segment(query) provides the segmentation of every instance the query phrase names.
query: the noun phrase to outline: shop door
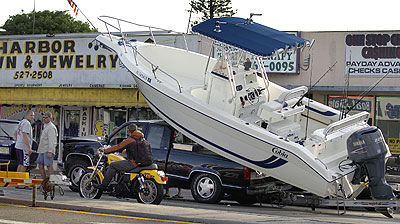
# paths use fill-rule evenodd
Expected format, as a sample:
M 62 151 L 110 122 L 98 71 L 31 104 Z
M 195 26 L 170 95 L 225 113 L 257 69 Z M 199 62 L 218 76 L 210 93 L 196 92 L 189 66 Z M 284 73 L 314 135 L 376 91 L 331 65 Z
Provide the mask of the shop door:
M 63 127 L 64 133 L 64 137 L 78 137 L 79 135 L 80 115 L 80 108 L 65 108 L 64 111 L 64 123 Z

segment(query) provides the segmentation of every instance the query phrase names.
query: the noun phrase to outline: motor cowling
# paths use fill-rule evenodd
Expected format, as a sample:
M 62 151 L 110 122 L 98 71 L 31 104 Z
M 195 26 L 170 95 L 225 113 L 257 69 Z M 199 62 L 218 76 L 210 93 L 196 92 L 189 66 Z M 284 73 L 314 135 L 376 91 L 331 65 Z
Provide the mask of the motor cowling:
M 353 161 L 357 167 L 356 172 L 352 181 L 353 184 L 359 184 L 362 176 L 368 176 L 369 185 L 368 183 L 373 199 L 383 200 L 395 198 L 394 197 L 393 189 L 387 184 L 385 177 L 385 158 L 388 153 L 388 148 L 381 132 L 377 127 L 373 126 L 359 130 L 348 137 L 347 142 L 347 147 L 349 159 Z

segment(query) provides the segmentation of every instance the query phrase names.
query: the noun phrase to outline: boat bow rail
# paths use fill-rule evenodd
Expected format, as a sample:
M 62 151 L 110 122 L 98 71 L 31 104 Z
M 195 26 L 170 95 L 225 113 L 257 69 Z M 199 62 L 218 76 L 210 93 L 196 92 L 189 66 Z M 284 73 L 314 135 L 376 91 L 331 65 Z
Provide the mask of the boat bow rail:
M 98 19 L 103 22 L 107 30 L 107 32 L 111 42 L 113 41 L 112 36 L 116 34 L 110 31 L 110 27 L 118 31 L 119 35 L 121 36 L 121 40 L 118 43 L 124 46 L 125 53 L 128 53 L 128 47 L 132 48 L 134 60 L 138 66 L 137 54 L 146 62 L 151 66 L 151 70 L 153 74 L 155 79 L 158 80 L 156 72 L 159 71 L 176 82 L 180 93 L 182 92 L 182 87 L 180 82 L 175 78 L 167 72 L 165 71 L 157 65 L 153 63 L 149 60 L 142 54 L 138 50 L 136 46 L 131 46 L 131 41 L 137 41 L 135 40 L 128 40 L 121 27 L 121 22 L 136 26 L 148 28 L 152 37 L 155 46 L 157 46 L 157 42 L 153 30 L 158 30 L 163 31 L 167 33 L 173 33 L 182 35 L 185 45 L 186 51 L 189 51 L 186 38 L 185 33 L 177 32 L 170 30 L 165 29 L 152 26 L 143 25 L 114 17 L 108 16 L 99 16 Z M 112 24 L 112 21 L 116 23 L 118 24 Z

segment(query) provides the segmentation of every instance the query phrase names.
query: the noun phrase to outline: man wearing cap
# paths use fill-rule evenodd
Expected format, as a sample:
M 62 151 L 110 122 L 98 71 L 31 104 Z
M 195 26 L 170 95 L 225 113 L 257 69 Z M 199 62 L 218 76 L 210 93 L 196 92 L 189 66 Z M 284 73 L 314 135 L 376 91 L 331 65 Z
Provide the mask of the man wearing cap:
M 53 166 L 53 161 L 57 139 L 57 129 L 53 123 L 51 122 L 52 118 L 52 114 L 50 112 L 46 112 L 43 114 L 43 118 L 44 126 L 41 135 L 39 144 L 38 149 L 39 156 L 37 162 L 38 162 L 40 171 L 43 179 L 46 179 L 46 172 L 44 166 L 46 166 L 48 170 L 50 175 L 54 173 Z

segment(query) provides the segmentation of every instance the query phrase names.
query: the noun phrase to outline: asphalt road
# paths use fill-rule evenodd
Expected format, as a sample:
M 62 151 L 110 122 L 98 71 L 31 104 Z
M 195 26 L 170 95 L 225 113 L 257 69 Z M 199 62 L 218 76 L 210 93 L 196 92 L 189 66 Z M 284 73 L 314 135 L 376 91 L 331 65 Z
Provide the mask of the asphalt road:
M 66 187 L 62 187 L 65 191 L 65 195 L 61 196 L 57 193 L 54 200 L 44 200 L 43 196 L 38 192 L 37 204 L 40 209 L 61 209 L 64 215 L 57 218 L 58 211 L 50 212 L 46 210 L 49 215 L 43 219 L 33 220 L 29 217 L 33 217 L 35 209 L 27 209 L 31 205 L 32 191 L 28 190 L 20 190 L 13 187 L 5 188 L 5 196 L 0 196 L 0 223 L 11 220 L 29 223 L 69 223 L 89 223 L 94 220 L 92 223 L 99 221 L 99 215 L 120 216 L 118 223 L 142 223 L 165 223 L 174 222 L 178 223 L 187 222 L 210 223 L 319 223 L 361 223 L 366 224 L 371 223 L 400 223 L 400 214 L 395 214 L 393 219 L 389 219 L 378 213 L 364 210 L 356 211 L 347 211 L 345 215 L 338 215 L 335 209 L 318 208 L 314 211 L 307 207 L 288 206 L 280 208 L 266 204 L 249 206 L 241 206 L 234 202 L 223 201 L 217 205 L 196 203 L 192 200 L 188 191 L 184 191 L 185 199 L 164 199 L 160 205 L 149 205 L 137 203 L 135 199 L 119 199 L 105 195 L 99 200 L 89 200 L 81 198 L 77 193 L 71 191 Z M 16 205 L 25 205 L 22 210 L 17 212 L 19 214 L 25 214 L 20 216 L 8 216 L 10 210 L 17 210 Z M 102 216 L 99 223 L 117 223 L 113 218 L 109 219 Z M 124 217 L 141 218 L 136 220 L 129 219 L 124 221 Z M 71 216 L 73 221 L 62 218 L 65 216 Z M 25 221 L 21 217 L 28 217 Z M 171 195 L 175 193 L 173 188 Z M 7 217 L 3 215 L 7 213 Z
M 0 208 L 1 214 L 0 223 L 15 224 L 28 224 L 32 223 L 39 224 L 48 224 L 52 223 L 63 224 L 79 223 L 84 224 L 118 223 L 136 223 L 140 224 L 163 223 L 168 223 L 172 221 L 174 223 L 189 223 L 187 222 L 177 222 L 173 220 L 159 219 L 154 219 L 142 217 L 117 215 L 102 213 L 79 211 L 60 209 L 41 207 L 33 207 L 22 205 L 6 204 L 0 203 Z

